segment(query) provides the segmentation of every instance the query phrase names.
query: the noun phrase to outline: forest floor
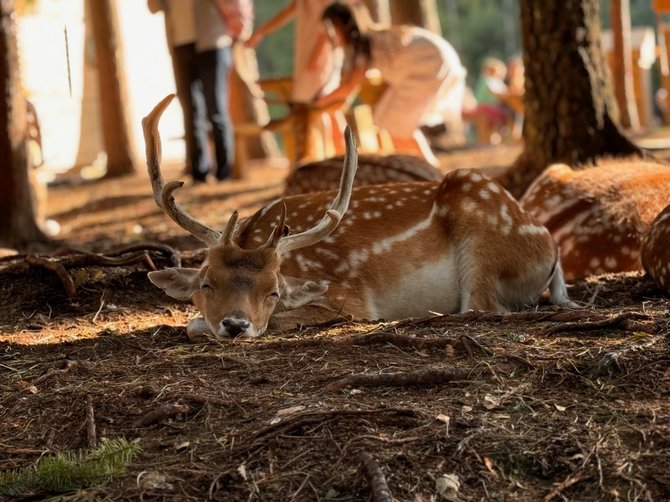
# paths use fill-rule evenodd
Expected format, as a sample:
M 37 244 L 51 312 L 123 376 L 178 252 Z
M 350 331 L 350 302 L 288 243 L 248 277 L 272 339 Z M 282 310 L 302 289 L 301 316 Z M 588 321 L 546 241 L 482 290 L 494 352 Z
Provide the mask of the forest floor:
M 184 326 L 196 313 L 191 305 L 170 299 L 147 281 L 147 261 L 141 251 L 137 265 L 102 266 L 85 257 L 64 265 L 72 282 L 63 281 L 47 263 L 19 257 L 0 263 L 0 471 L 30 466 L 50 454 L 85 448 L 104 439 L 123 438 L 138 442 L 141 450 L 123 474 L 103 483 L 62 496 L 59 500 L 301 500 L 346 501 L 386 500 L 374 473 L 383 473 L 394 501 L 463 500 L 670 500 L 670 303 L 642 273 L 600 276 L 569 284 L 570 296 L 584 308 L 564 311 L 543 303 L 535 310 L 505 315 L 473 313 L 389 322 L 347 322 L 267 335 L 255 340 L 197 344 L 188 342 Z M 196 265 L 202 254 L 196 241 L 163 217 L 153 202 L 145 173 L 130 178 L 54 188 L 50 192 L 49 215 L 60 223 L 66 244 L 109 254 L 121 244 L 147 249 L 156 267 L 165 267 L 177 258 L 159 242 L 179 250 L 184 263 Z M 256 167 L 248 181 L 185 188 L 179 198 L 192 214 L 220 228 L 235 207 L 246 215 L 281 192 L 282 169 Z M 519 151 L 515 146 L 444 154 L 442 167 L 508 165 Z M 49 494 L 37 488 L 19 498 L 42 500 Z M 179 169 L 172 165 L 165 178 L 180 177 Z

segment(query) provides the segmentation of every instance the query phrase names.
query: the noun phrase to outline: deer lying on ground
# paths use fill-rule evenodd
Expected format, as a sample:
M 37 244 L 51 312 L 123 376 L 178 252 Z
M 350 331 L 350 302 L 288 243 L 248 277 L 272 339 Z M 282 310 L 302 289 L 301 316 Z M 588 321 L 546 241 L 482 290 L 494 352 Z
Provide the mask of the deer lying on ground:
M 280 329 L 323 322 L 342 315 L 360 319 L 394 319 L 471 310 L 507 311 L 520 309 L 534 302 L 547 287 L 554 304 L 570 305 L 555 243 L 546 229 L 535 222 L 500 185 L 475 172 L 460 170 L 447 174 L 441 182 L 402 183 L 352 188 L 357 158 L 350 130 L 346 135 L 347 153 L 339 192 L 322 192 L 284 198 L 268 204 L 240 222 L 235 211 L 221 233 L 190 217 L 172 196 L 184 183 L 179 181 L 163 182 L 160 172 L 159 118 L 173 97 L 168 95 L 143 121 L 148 166 L 155 202 L 175 222 L 208 245 L 208 256 L 201 268 L 172 268 L 149 273 L 150 280 L 173 298 L 192 301 L 203 316 L 190 321 L 187 332 L 192 339 L 207 334 L 223 337 L 262 335 L 270 323 Z
M 670 295 L 670 204 L 664 210 L 659 213 L 652 223 L 648 231 L 643 238 L 641 255 L 643 267 L 646 271 L 654 280 L 661 289 Z
M 401 182 L 422 181 L 440 181 L 443 177 L 443 173 L 422 159 L 411 155 L 394 154 L 385 156 L 375 155 L 359 155 L 357 175 L 354 181 L 354 186 L 359 186 Z M 303 194 L 338 189 L 344 157 L 338 156 L 332 158 L 299 165 L 285 180 L 284 196 Z
M 640 255 L 642 235 L 646 232 L 654 218 L 667 204 L 670 199 L 670 166 L 635 159 L 630 161 L 618 160 L 580 170 L 574 170 L 564 164 L 557 164 L 549 167 L 532 183 L 520 201 L 521 206 L 551 232 L 561 251 L 561 260 L 566 278 L 570 279 L 581 278 L 594 274 L 641 270 Z
M 318 134 L 313 130 L 323 111 L 309 104 L 289 103 L 290 114 L 286 118 L 273 120 L 266 128 L 272 130 L 290 130 L 294 150 L 293 169 L 285 181 L 284 195 L 296 195 L 337 189 L 339 185 L 343 156 L 337 156 L 320 160 L 308 161 L 304 160 L 318 156 L 318 152 L 323 149 L 314 144 L 319 142 Z M 354 184 L 358 186 L 409 181 L 436 181 L 442 179 L 442 172 L 423 159 L 412 155 L 398 154 L 382 155 L 364 154 L 358 156 L 358 169 Z

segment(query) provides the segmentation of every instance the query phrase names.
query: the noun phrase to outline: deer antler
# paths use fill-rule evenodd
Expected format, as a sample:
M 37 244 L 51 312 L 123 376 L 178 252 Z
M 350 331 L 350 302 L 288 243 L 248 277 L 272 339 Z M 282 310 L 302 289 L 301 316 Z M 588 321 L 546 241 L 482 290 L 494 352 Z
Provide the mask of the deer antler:
M 174 222 L 202 241 L 211 246 L 217 244 L 221 238 L 221 233 L 203 224 L 187 214 L 183 207 L 174 200 L 173 192 L 182 187 L 184 183 L 180 181 L 170 181 L 165 185 L 160 171 L 161 151 L 161 142 L 158 130 L 158 123 L 164 111 L 174 98 L 175 94 L 170 94 L 154 107 L 152 111 L 142 120 L 143 130 L 145 140 L 147 165 L 152 187 L 154 199 L 158 207 L 164 211 Z
M 277 252 L 281 254 L 297 249 L 313 245 L 328 236 L 338 225 L 348 208 L 352 190 L 354 178 L 358 164 L 358 159 L 352 130 L 347 126 L 345 130 L 346 151 L 340 187 L 336 197 L 324 216 L 315 226 L 301 233 L 284 237 L 277 243 Z

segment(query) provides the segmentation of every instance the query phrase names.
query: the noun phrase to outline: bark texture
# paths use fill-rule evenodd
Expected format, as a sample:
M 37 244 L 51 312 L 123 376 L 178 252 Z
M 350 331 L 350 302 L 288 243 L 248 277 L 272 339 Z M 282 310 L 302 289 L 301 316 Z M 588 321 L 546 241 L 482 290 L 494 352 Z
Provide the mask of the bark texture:
M 0 180 L 0 246 L 24 250 L 49 240 L 41 231 L 36 224 L 28 172 L 28 157 L 26 144 L 27 126 L 26 115 L 27 105 L 21 90 L 20 71 L 17 45 L 15 15 L 12 0 L 0 0 L 0 88 L 2 93 L 0 97 Z
M 107 178 L 133 173 L 136 169 L 137 157 L 126 106 L 128 102 L 120 35 L 114 2 L 110 0 L 88 0 L 91 15 L 92 27 L 95 44 L 99 83 L 103 141 L 107 157 Z
M 616 107 L 600 45 L 599 0 L 520 0 L 521 26 L 525 71 L 525 120 L 523 134 L 525 148 L 510 170 L 504 183 L 516 197 L 520 196 L 531 182 L 551 163 L 564 162 L 573 166 L 594 162 L 601 156 L 640 155 L 641 151 L 622 133 L 615 119 Z

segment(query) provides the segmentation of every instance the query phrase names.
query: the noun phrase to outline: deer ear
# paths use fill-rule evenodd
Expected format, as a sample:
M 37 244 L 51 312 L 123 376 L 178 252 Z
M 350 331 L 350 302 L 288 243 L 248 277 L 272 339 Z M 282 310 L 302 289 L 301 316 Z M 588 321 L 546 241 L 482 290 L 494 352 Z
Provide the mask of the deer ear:
M 283 277 L 284 281 L 284 287 L 280 298 L 281 310 L 292 310 L 303 306 L 322 297 L 329 287 L 310 280 L 305 280 L 292 277 Z
M 195 268 L 169 268 L 164 270 L 148 272 L 148 276 L 151 282 L 163 290 L 170 297 L 180 300 L 190 300 L 193 295 L 199 288 L 199 275 L 202 270 Z

